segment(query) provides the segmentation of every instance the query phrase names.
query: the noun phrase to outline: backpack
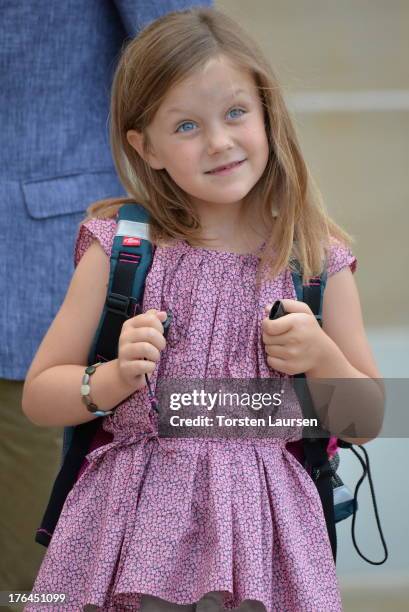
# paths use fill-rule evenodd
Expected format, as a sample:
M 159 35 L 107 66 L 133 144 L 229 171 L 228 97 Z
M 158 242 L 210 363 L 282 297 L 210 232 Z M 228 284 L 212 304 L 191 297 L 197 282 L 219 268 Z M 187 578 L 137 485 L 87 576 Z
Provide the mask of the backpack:
M 327 436 L 318 438 L 303 438 L 304 465 L 316 485 L 321 500 L 334 560 L 336 560 L 336 523 L 353 515 L 352 536 L 355 548 L 362 558 L 372 564 L 381 564 L 386 561 L 388 554 L 379 521 L 367 454 L 363 446 L 359 446 L 365 454 L 367 466 L 351 444 Z M 118 341 L 124 321 L 141 313 L 145 280 L 152 261 L 153 253 L 148 231 L 149 215 L 141 204 L 128 203 L 121 206 L 118 212 L 117 229 L 114 239 L 110 261 L 110 273 L 106 300 L 88 357 L 88 364 L 91 365 L 99 361 L 107 361 L 117 358 Z M 62 459 L 40 527 L 36 530 L 35 541 L 47 547 L 51 539 L 65 501 L 86 463 L 86 455 L 92 450 L 112 440 L 112 435 L 103 430 L 101 417 L 83 424 L 64 428 Z M 358 490 L 367 473 L 368 475 L 377 522 L 386 557 L 380 562 L 371 561 L 362 555 L 356 544 L 354 532 Z M 306 302 L 322 327 L 322 304 L 327 275 L 325 269 L 320 277 L 313 277 L 308 285 L 303 285 L 300 265 L 295 261 L 296 271 L 291 273 L 298 300 Z M 357 485 L 353 496 L 336 472 L 340 463 L 338 447 L 351 449 L 358 458 L 363 468 L 363 474 Z M 301 392 L 295 387 L 305 417 L 316 416 L 305 383 Z M 298 374 L 294 378 L 305 378 L 305 374 Z

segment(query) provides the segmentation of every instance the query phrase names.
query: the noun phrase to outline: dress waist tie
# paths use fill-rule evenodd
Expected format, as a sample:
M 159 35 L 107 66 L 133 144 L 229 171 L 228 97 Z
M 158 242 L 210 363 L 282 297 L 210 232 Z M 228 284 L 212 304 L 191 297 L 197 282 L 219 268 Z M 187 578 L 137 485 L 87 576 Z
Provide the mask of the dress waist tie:
M 92 465 L 96 466 L 99 461 L 109 452 L 113 449 L 121 448 L 127 446 L 135 444 L 139 442 L 145 443 L 150 440 L 156 440 L 164 452 L 173 455 L 177 454 L 177 450 L 168 448 L 166 446 L 161 440 L 157 431 L 153 430 L 152 431 L 140 432 L 136 434 L 131 434 L 115 435 L 114 440 L 110 443 L 104 445 L 94 450 L 87 455 L 86 458 L 90 465 L 87 469 Z M 127 490 L 130 480 L 134 474 L 134 469 L 131 469 L 125 477 L 125 490 Z M 117 514 L 119 511 L 122 500 L 118 498 L 118 502 L 115 505 L 114 509 Z

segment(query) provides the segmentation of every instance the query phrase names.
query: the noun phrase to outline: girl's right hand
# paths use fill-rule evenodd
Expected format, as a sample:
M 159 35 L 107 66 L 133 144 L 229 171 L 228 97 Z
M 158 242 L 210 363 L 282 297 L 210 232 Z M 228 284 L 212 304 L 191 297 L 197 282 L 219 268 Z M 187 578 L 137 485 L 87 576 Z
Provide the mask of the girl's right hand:
M 144 313 L 131 318 L 125 321 L 122 328 L 118 343 L 118 356 L 117 363 L 120 378 L 128 385 L 138 390 L 146 385 L 145 374 L 152 374 L 160 357 L 160 353 L 166 346 L 166 341 L 163 334 L 164 330 L 162 324 L 167 319 L 167 312 L 152 309 Z

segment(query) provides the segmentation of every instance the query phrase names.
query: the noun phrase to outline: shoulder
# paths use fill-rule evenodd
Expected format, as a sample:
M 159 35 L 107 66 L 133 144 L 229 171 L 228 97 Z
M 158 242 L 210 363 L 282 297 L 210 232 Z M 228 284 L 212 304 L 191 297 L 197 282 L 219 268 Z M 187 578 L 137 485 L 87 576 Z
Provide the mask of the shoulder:
M 332 276 L 343 269 L 348 267 L 352 273 L 355 273 L 357 266 L 357 259 L 350 248 L 335 238 L 331 238 L 330 244 L 328 246 L 326 251 L 327 255 L 327 273 L 328 277 Z
M 94 240 L 97 240 L 107 256 L 110 257 L 112 249 L 113 241 L 115 236 L 117 224 L 117 216 L 109 218 L 91 218 L 84 222 L 79 226 L 75 243 L 74 254 L 74 264 L 76 267 L 82 257 Z
M 335 238 L 333 236 L 326 250 L 327 259 L 326 262 L 327 280 L 323 300 L 323 326 L 328 333 L 336 320 L 347 318 L 346 313 L 349 309 L 348 318 L 351 314 L 353 319 L 358 320 L 362 323 L 359 295 L 353 274 L 355 273 L 357 266 L 357 262 L 356 258 L 349 247 Z M 346 324 L 344 320 L 343 325 Z

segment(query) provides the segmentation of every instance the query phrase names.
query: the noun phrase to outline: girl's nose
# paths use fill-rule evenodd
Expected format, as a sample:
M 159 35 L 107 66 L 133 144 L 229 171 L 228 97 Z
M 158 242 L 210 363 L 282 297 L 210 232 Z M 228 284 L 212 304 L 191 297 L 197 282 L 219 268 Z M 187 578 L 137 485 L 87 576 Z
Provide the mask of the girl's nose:
M 207 142 L 207 149 L 209 155 L 227 150 L 232 148 L 233 144 L 229 135 L 227 131 L 219 128 L 212 131 L 208 133 Z

